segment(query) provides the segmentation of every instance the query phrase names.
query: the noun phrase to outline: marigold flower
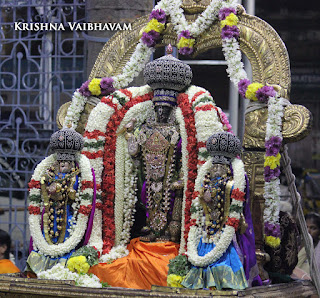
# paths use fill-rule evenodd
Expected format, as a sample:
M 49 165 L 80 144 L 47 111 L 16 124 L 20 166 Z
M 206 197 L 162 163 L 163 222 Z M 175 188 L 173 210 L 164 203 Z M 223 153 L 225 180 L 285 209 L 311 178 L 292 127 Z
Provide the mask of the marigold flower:
M 96 78 L 92 79 L 88 86 L 89 89 L 92 95 L 94 95 L 99 96 L 101 94 L 101 90 L 100 83 L 101 79 L 97 79 Z
M 167 277 L 167 286 L 172 287 L 184 287 L 181 284 L 181 283 L 184 278 L 184 277 L 177 275 L 173 274 L 169 274 Z
M 196 39 L 181 37 L 179 40 L 178 44 L 177 45 L 179 49 L 185 47 L 192 48 L 194 46 L 195 40 Z
M 269 246 L 273 248 L 275 248 L 279 247 L 279 246 L 281 242 L 280 238 L 272 236 L 265 236 L 265 243 Z
M 237 25 L 239 20 L 237 16 L 233 13 L 231 13 L 224 19 L 226 20 L 222 20 L 220 25 L 221 27 L 222 28 L 227 25 L 228 26 L 235 26 Z
M 265 156 L 265 158 L 264 167 L 265 167 L 269 166 L 272 170 L 279 166 L 280 166 L 280 162 L 281 154 L 279 153 L 275 156 Z
M 85 256 L 77 256 L 75 257 L 71 257 L 68 261 L 67 266 L 70 271 L 75 272 L 82 273 L 86 274 L 89 270 L 90 266 L 87 262 L 87 260 Z
M 249 85 L 245 94 L 245 96 L 246 98 L 251 100 L 256 101 L 258 100 L 256 96 L 256 94 L 257 90 L 263 87 L 263 85 L 259 83 L 253 83 Z
M 152 19 L 152 20 L 148 22 L 147 26 L 145 27 L 144 32 L 148 33 L 149 31 L 153 30 L 159 33 L 160 33 L 165 29 L 165 25 L 164 24 L 159 22 L 158 20 L 154 19 Z

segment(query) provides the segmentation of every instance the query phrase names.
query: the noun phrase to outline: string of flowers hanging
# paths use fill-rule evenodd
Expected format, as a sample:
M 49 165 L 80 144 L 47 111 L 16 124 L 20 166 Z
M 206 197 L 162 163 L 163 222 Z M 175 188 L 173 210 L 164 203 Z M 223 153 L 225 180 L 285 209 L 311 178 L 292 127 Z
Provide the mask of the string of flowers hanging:
M 140 73 L 153 51 L 157 43 L 161 41 L 169 16 L 178 37 L 177 46 L 180 54 L 189 55 L 193 53 L 196 38 L 211 26 L 213 22 L 220 21 L 223 52 L 228 66 L 227 71 L 231 81 L 237 86 L 240 95 L 252 101 L 256 101 L 268 104 L 268 115 L 265 144 L 266 150 L 264 167 L 266 208 L 264 212 L 266 244 L 276 248 L 280 243 L 279 215 L 280 185 L 279 179 L 280 171 L 280 150 L 282 142 L 281 121 L 284 100 L 279 96 L 272 86 L 265 86 L 261 83 L 251 82 L 248 78 L 241 60 L 241 53 L 239 43 L 240 30 L 238 26 L 239 20 L 237 14 L 237 1 L 233 0 L 221 1 L 212 1 L 193 23 L 189 24 L 183 13 L 181 0 L 173 1 L 163 0 L 158 3 L 150 14 L 149 21 L 143 32 L 136 49 L 120 75 L 100 79 L 96 78 L 86 82 L 74 93 L 73 100 L 64 123 L 76 126 L 85 104 L 90 96 L 102 96 L 110 94 L 115 90 L 126 86 Z

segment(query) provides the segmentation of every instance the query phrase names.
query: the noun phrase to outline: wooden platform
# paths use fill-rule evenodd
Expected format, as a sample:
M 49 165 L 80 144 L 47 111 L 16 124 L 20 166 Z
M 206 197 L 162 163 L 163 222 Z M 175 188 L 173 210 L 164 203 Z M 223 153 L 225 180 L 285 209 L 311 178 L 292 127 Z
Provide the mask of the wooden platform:
M 200 290 L 191 290 L 180 288 L 175 288 L 155 286 L 151 290 L 141 290 L 121 288 L 105 288 L 101 289 L 77 287 L 73 281 L 59 281 L 31 279 L 16 277 L 0 276 L 0 297 L 15 297 L 19 298 L 30 297 L 181 297 L 179 298 L 188 297 L 276 297 L 280 298 L 285 297 L 317 297 L 317 293 L 315 288 L 311 281 L 297 281 L 285 284 L 256 287 L 241 291 L 222 291 Z

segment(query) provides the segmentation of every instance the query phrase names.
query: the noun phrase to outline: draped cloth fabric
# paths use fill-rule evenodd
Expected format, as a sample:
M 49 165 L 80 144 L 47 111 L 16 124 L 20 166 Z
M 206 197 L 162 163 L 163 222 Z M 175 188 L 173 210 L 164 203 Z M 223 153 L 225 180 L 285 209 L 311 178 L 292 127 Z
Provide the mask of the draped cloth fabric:
M 19 268 L 14 265 L 9 259 L 3 259 L 1 260 L 0 261 L 0 274 L 3 274 L 16 273 L 20 272 Z
M 131 240 L 130 244 L 128 245 L 129 255 L 125 257 L 115 260 L 112 264 L 102 263 L 94 266 L 89 270 L 89 274 L 92 273 L 98 276 L 102 282 L 106 282 L 113 287 L 119 287 L 141 289 L 145 289 L 150 290 L 152 285 L 166 286 L 167 284 L 168 265 L 170 260 L 178 255 L 179 245 L 172 242 L 161 242 L 151 243 L 141 242 L 138 237 Z
M 181 284 L 186 288 L 195 289 L 213 288 L 214 286 L 217 290 L 226 289 L 242 290 L 248 287 L 247 281 L 243 267 L 235 248 L 234 247 L 232 241 L 228 248 L 221 258 L 206 267 L 201 267 L 193 266 L 184 279 Z M 210 243 L 204 243 L 201 238 L 197 249 L 199 256 L 204 256 L 212 250 L 213 250 L 216 244 Z

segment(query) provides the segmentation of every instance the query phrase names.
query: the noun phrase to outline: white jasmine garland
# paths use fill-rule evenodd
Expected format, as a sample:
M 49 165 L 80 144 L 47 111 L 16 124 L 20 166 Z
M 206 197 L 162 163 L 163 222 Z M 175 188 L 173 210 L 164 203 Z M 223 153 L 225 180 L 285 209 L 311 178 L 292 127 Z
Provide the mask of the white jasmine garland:
M 184 118 L 182 113 L 181 108 L 177 107 L 176 110 L 176 120 L 179 124 L 180 134 L 182 142 L 181 144 L 182 164 L 183 179 L 184 185 L 184 190 L 186 189 L 187 185 L 188 175 L 188 160 L 187 139 L 187 133 L 186 131 Z M 186 198 L 185 191 L 183 193 L 181 224 L 181 234 L 180 243 L 179 254 L 181 254 L 185 252 L 185 241 L 184 236 L 185 226 L 185 217 L 184 212 L 186 204 Z
M 110 252 L 101 256 L 99 260 L 100 263 L 108 263 L 120 258 L 127 256 L 129 253 L 128 249 L 127 249 L 126 245 L 117 245 L 119 246 L 114 246 L 110 251 Z
M 37 274 L 37 278 L 39 279 L 60 280 L 73 280 L 75 281 L 77 286 L 85 287 L 98 288 L 102 288 L 102 284 L 97 276 L 93 274 L 89 275 L 85 274 L 80 274 L 73 272 L 72 272 L 67 268 L 62 265 L 63 264 L 58 263 L 50 269 L 41 272 Z
M 205 267 L 220 259 L 228 248 L 232 240 L 235 233 L 234 227 L 227 225 L 225 225 L 222 230 L 221 234 L 216 236 L 214 240 L 216 245 L 210 252 L 203 256 L 199 256 L 197 249 L 201 236 L 203 236 L 203 226 L 192 226 L 189 233 L 188 237 L 187 248 L 188 259 L 191 263 L 193 265 L 200 267 Z M 245 175 L 243 163 L 240 159 L 233 159 L 232 164 L 234 175 L 234 189 L 238 188 L 240 191 L 244 192 L 245 184 Z M 211 157 L 204 165 L 200 167 L 199 172 L 195 184 L 195 190 L 200 191 L 202 182 L 206 174 L 209 170 L 211 166 L 212 161 Z M 196 216 L 203 217 L 202 210 L 199 205 L 199 198 L 198 198 L 192 202 L 192 205 L 196 207 L 198 211 Z M 240 215 L 239 213 L 234 211 L 229 214 L 229 218 L 234 218 L 239 219 Z M 234 205 L 234 201 L 236 201 L 236 205 L 240 206 L 239 205 L 243 203 L 232 199 L 230 206 Z
M 183 12 L 182 5 L 182 0 L 173 1 L 167 0 L 162 0 L 160 5 L 158 7 L 163 9 L 165 11 L 166 15 L 170 16 L 175 30 L 178 34 L 187 29 L 195 39 L 197 37 L 201 34 L 218 18 L 218 13 L 221 7 L 222 7 L 223 1 L 211 1 L 205 10 L 199 15 L 195 21 L 190 24 L 187 21 Z
M 73 249 L 79 244 L 83 237 L 87 228 L 88 216 L 83 214 L 78 213 L 76 224 L 76 226 L 74 227 L 72 235 L 68 238 L 62 243 L 56 244 L 49 244 L 45 239 L 42 233 L 41 226 L 41 214 L 30 214 L 29 219 L 30 233 L 33 239 L 35 245 L 39 251 L 41 253 L 48 256 L 55 257 L 61 256 L 69 252 Z M 76 154 L 76 160 L 79 164 L 80 171 L 81 175 L 80 181 L 93 181 L 93 178 L 89 161 L 84 155 Z M 48 157 L 41 162 L 36 168 L 31 180 L 40 181 L 45 172 L 56 160 L 56 153 Z M 80 204 L 86 206 L 89 200 L 82 199 Z M 40 189 L 34 188 L 33 193 L 37 191 L 40 196 Z M 88 190 L 91 195 L 91 200 L 93 193 L 93 189 Z M 30 202 L 29 205 L 34 206 L 34 202 Z M 80 193 L 80 197 L 82 196 L 82 192 L 78 190 Z
M 65 118 L 64 126 L 67 127 L 71 126 L 71 127 L 75 129 L 76 128 L 82 112 L 86 103 L 88 99 L 89 98 L 84 96 L 77 90 L 76 90 L 73 95 L 71 103 L 67 111 L 67 114 Z

